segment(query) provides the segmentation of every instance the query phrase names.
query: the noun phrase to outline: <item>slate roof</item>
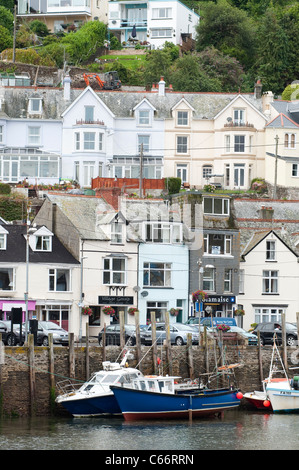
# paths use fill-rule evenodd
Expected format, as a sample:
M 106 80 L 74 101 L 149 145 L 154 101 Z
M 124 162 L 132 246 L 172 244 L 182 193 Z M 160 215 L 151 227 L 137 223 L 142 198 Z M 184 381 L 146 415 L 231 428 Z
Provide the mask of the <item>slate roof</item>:
M 238 96 L 238 93 L 216 93 L 166 92 L 165 96 L 159 96 L 158 92 L 137 91 L 95 91 L 96 94 L 111 111 L 116 117 L 125 118 L 132 118 L 134 109 L 145 97 L 156 110 L 155 116 L 162 119 L 171 117 L 171 109 L 183 98 L 187 101 L 194 110 L 194 118 L 199 119 L 212 119 L 232 101 Z M 65 101 L 63 88 L 19 88 L 13 87 L 11 88 L 4 88 L 3 92 L 4 98 L 4 103 L 2 111 L 8 116 L 15 119 L 26 118 L 29 99 L 38 95 L 42 99 L 43 105 L 43 109 L 42 118 L 49 120 L 61 120 L 62 114 L 80 94 L 84 92 L 84 89 L 71 89 L 70 93 L 71 101 Z M 251 94 L 242 94 L 250 104 L 254 106 L 260 111 L 262 111 L 262 100 L 257 100 L 252 92 Z
M 286 118 L 296 123 L 297 124 L 299 124 L 299 110 L 298 101 L 290 101 L 276 100 L 271 103 L 271 104 L 274 108 L 279 114 L 283 114 Z
M 6 250 L 0 250 L 0 262 L 5 263 L 9 263 L 26 262 L 26 225 L 2 224 L 3 227 L 9 232 L 7 235 L 7 245 Z M 32 251 L 29 246 L 29 261 L 30 263 L 73 264 L 80 264 L 62 244 L 57 237 L 53 234 L 52 243 L 52 251 Z

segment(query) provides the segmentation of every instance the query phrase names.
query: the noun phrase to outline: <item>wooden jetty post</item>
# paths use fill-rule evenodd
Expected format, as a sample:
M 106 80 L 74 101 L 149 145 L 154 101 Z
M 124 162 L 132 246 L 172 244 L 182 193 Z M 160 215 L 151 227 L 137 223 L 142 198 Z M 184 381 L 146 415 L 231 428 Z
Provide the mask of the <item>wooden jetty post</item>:
M 126 341 L 125 340 L 125 328 L 124 315 L 124 311 L 119 311 L 119 315 L 120 333 L 120 344 L 121 350 L 123 350 L 125 346 Z
M 140 331 L 139 312 L 140 311 L 136 312 L 135 313 L 135 325 L 136 343 L 136 348 L 137 360 L 137 364 L 141 365 L 140 364 L 141 360 L 141 348 Z M 140 366 L 141 368 L 142 371 L 142 366 Z
M 282 326 L 282 338 L 283 356 L 283 361 L 286 371 L 288 370 L 287 356 L 286 337 L 286 326 L 285 317 L 285 313 L 283 313 L 281 314 Z
M 299 336 L 298 338 L 299 332 L 299 312 L 296 312 L 296 316 L 297 332 L 297 342 L 296 344 L 298 347 L 299 343 Z
M 173 375 L 172 368 L 172 358 L 171 347 L 170 332 L 169 313 L 170 312 L 166 312 L 165 315 L 165 320 L 166 340 L 166 353 L 168 368 L 170 376 L 171 375 Z
M 188 359 L 189 371 L 189 375 L 191 379 L 194 379 L 194 368 L 193 359 L 192 340 L 192 335 L 193 334 L 189 333 L 187 335 L 187 347 Z
M 86 371 L 86 380 L 88 380 L 90 376 L 90 372 L 89 357 L 89 325 L 90 324 L 86 323 L 86 349 L 85 353 Z
M 103 349 L 102 356 L 102 361 L 105 362 L 106 360 L 106 323 L 104 323 L 104 325 L 102 333 L 102 345 Z
M 156 331 L 156 315 L 155 311 L 151 311 L 150 313 L 151 315 L 151 319 L 152 339 L 152 346 L 153 358 L 154 374 L 157 375 L 158 373 L 158 365 L 157 350 Z
M 49 344 L 49 363 L 50 383 L 50 387 L 52 389 L 50 390 L 55 389 L 55 385 L 54 366 L 54 358 L 53 335 L 51 332 L 48 336 Z
M 35 416 L 35 397 L 36 385 L 35 381 L 34 352 L 34 335 L 29 333 L 28 338 L 28 352 L 29 372 L 29 376 L 30 398 L 30 412 L 31 416 Z
M 260 381 L 262 382 L 264 378 L 263 375 L 262 355 L 261 341 L 260 338 L 260 332 L 258 329 L 257 333 L 258 339 L 258 355 L 259 365 Z
M 75 378 L 75 361 L 74 342 L 74 333 L 69 333 L 69 374 L 70 378 Z

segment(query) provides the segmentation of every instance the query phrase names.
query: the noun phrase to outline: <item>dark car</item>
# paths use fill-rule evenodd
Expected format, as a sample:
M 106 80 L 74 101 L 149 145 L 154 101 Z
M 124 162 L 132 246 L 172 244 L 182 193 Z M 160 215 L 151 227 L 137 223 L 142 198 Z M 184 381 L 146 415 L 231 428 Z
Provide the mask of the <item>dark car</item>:
M 107 326 L 106 329 L 106 345 L 120 345 L 120 324 L 115 323 Z M 125 341 L 128 346 L 136 345 L 136 335 L 135 330 L 136 330 L 134 325 L 125 325 Z M 99 333 L 98 337 L 99 345 L 103 347 L 103 336 L 104 328 Z
M 282 343 L 282 324 L 279 322 L 268 322 L 266 323 L 259 323 L 252 332 L 253 334 L 258 335 L 258 330 L 260 333 L 260 340 L 262 345 L 273 344 L 274 335 L 276 335 L 278 345 Z M 286 330 L 286 341 L 288 346 L 292 346 L 296 344 L 298 337 L 297 328 L 294 324 L 286 322 L 285 326 Z
M 176 323 L 170 325 L 170 338 L 171 344 L 179 345 L 183 345 L 187 343 L 187 335 L 191 333 L 192 337 L 192 343 L 198 344 L 199 340 L 199 332 L 195 331 L 194 327 L 181 323 L 176 322 Z M 148 327 L 142 330 L 140 334 L 141 344 L 149 345 L 152 344 L 152 328 L 149 324 Z M 166 334 L 165 323 L 156 323 L 156 338 L 157 344 L 162 344 L 166 338 Z
M 11 331 L 11 321 L 9 320 L 1 320 L 0 323 L 0 333 L 2 333 L 2 340 L 4 344 L 4 345 L 13 346 L 19 343 L 20 343 L 20 336 L 19 331 L 16 324 L 15 326 L 14 324 L 13 331 Z

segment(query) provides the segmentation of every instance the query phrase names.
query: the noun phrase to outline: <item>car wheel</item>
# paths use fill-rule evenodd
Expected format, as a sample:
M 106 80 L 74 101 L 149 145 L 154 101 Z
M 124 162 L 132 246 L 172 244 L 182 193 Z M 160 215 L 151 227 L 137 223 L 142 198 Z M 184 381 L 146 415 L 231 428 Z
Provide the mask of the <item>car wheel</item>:
M 9 335 L 7 338 L 7 344 L 8 346 L 12 346 L 16 345 L 16 339 L 15 335 Z
M 183 338 L 181 337 L 177 337 L 175 340 L 175 344 L 178 346 L 182 346 L 184 343 Z
M 42 341 L 42 345 L 44 346 L 48 346 L 49 344 L 48 337 L 44 337 Z
M 295 346 L 296 344 L 296 338 L 294 336 L 290 335 L 288 335 L 287 338 L 287 345 L 290 346 Z

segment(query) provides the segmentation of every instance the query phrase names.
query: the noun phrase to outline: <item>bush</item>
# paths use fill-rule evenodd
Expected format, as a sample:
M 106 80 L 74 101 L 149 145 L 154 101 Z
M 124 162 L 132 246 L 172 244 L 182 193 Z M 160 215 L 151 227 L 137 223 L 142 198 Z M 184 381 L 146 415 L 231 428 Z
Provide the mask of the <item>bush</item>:
M 180 192 L 181 184 L 181 178 L 173 177 L 168 177 L 170 178 L 165 178 L 165 189 L 167 189 L 170 195 L 171 194 L 176 194 Z
M 1 183 L 0 184 L 0 194 L 10 194 L 11 192 L 11 188 L 9 184 Z

